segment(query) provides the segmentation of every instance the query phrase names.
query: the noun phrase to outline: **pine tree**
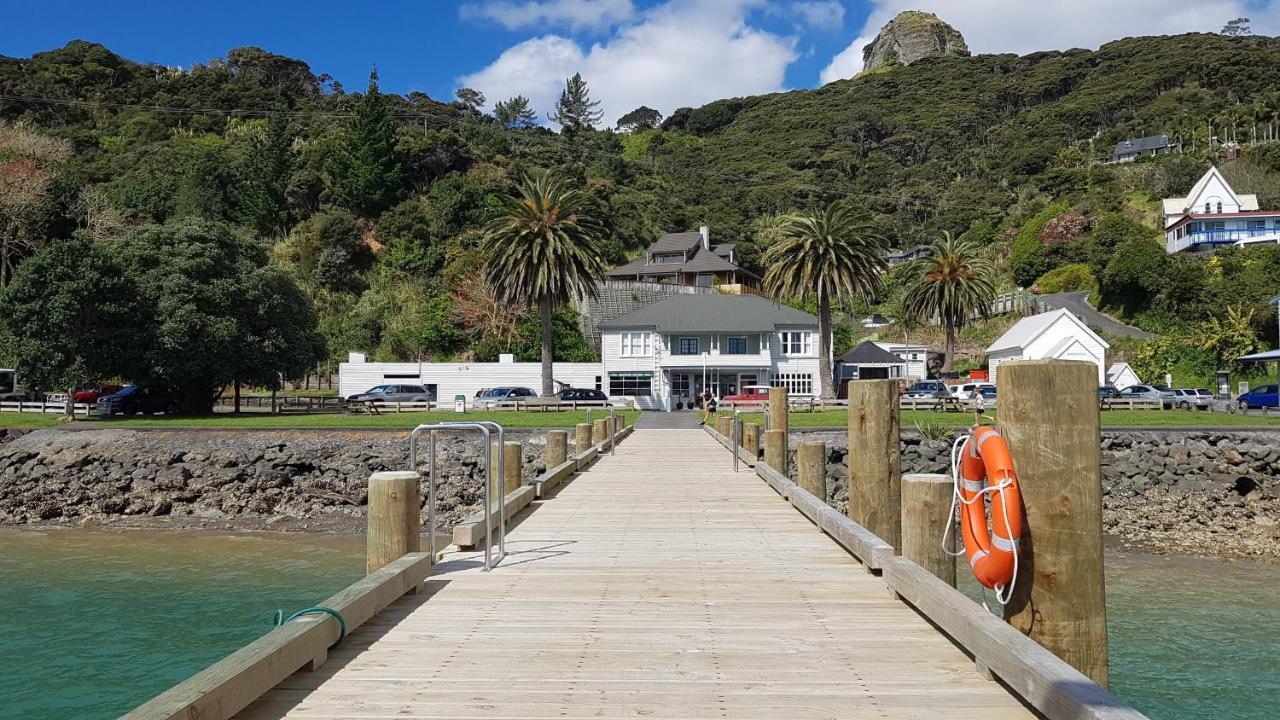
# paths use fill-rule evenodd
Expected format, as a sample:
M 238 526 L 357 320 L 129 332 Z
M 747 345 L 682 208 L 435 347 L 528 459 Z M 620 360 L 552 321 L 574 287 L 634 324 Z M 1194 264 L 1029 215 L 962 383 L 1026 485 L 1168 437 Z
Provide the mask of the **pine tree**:
M 287 235 L 289 220 L 287 197 L 286 193 L 293 168 L 293 154 L 290 144 L 287 119 L 280 115 L 274 115 L 269 119 L 265 132 L 250 141 L 250 149 L 246 159 L 247 191 L 242 201 L 248 219 L 261 234 L 279 236 Z
M 530 108 L 528 99 L 520 94 L 507 100 L 496 103 L 494 109 L 494 116 L 500 124 L 507 128 L 525 128 L 532 127 L 536 121 L 536 113 Z
M 555 111 L 548 118 L 561 125 L 563 130 L 571 134 L 580 130 L 592 127 L 602 119 L 604 113 L 599 110 L 600 102 L 590 100 L 588 88 L 580 73 L 576 73 L 573 77 L 567 79 L 565 88 L 556 104 Z
M 475 89 L 463 87 L 456 90 L 455 95 L 458 101 L 472 114 L 479 114 L 486 100 L 483 93 Z
M 377 215 L 400 199 L 405 188 L 404 172 L 395 146 L 396 123 L 389 113 L 385 98 L 378 89 L 376 69 L 371 72 L 367 93 L 355 104 L 353 115 L 347 120 L 339 139 L 338 147 L 328 166 L 334 194 L 349 208 L 369 218 Z

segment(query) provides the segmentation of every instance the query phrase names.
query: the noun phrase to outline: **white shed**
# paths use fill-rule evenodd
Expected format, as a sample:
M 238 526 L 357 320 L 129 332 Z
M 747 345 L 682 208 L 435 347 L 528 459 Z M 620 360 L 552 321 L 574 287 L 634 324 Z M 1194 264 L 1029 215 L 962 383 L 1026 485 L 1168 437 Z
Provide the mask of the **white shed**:
M 1097 364 L 1099 385 L 1105 384 L 1105 354 L 1109 345 L 1074 315 L 1064 308 L 1021 319 L 987 349 L 990 377 L 991 381 L 996 382 L 999 364 L 1014 360 L 1055 359 L 1088 361 Z
M 1127 387 L 1140 384 L 1142 381 L 1130 365 L 1126 363 L 1113 363 L 1108 370 L 1106 376 L 1107 383 L 1118 390 L 1122 390 Z

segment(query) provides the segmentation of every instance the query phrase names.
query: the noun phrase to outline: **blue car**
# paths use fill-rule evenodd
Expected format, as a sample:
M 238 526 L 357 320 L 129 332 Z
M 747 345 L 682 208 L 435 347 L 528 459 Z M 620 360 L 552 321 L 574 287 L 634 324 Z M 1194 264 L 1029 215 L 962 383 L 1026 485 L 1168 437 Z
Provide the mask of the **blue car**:
M 1271 407 L 1280 407 L 1280 393 L 1277 392 L 1278 387 L 1275 383 L 1258 387 L 1238 397 L 1238 404 L 1240 409 Z

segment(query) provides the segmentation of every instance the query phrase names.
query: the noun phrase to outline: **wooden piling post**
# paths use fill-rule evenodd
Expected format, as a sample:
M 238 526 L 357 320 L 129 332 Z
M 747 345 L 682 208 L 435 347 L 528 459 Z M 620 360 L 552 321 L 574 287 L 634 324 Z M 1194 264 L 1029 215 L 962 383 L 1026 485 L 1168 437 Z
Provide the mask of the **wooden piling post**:
M 366 572 L 372 573 L 406 554 L 420 551 L 420 535 L 421 529 L 419 491 L 419 473 L 410 471 L 375 472 L 369 478 L 366 550 Z
M 901 520 L 899 399 L 897 380 L 851 380 L 848 385 L 848 516 L 898 550 L 901 546 L 900 527 Z
M 788 458 L 789 430 L 789 394 L 787 389 L 783 387 L 770 387 L 769 392 L 769 410 L 770 419 L 769 426 L 771 430 L 781 430 L 781 436 L 780 465 L 769 464 L 785 476 L 789 476 Z M 766 442 L 766 453 L 769 448 Z
M 826 464 L 827 450 L 824 442 L 804 442 L 799 445 L 797 455 L 797 463 L 798 473 L 797 484 L 803 489 L 825 502 L 827 498 L 826 483 Z
M 715 425 L 717 432 L 727 439 L 732 439 L 732 426 L 733 418 L 729 416 L 714 415 Z
M 754 459 L 759 457 L 760 451 L 760 424 L 753 422 L 744 422 L 742 429 L 742 446 L 749 456 Z
M 953 587 L 956 583 L 956 558 L 947 551 L 954 551 L 957 528 L 951 510 L 953 483 L 946 474 L 903 474 L 901 489 L 901 527 L 902 555 Z M 942 540 L 945 532 L 948 539 L 944 549 Z
M 522 444 L 518 442 L 506 442 L 504 449 L 504 465 L 503 492 L 504 496 L 517 490 L 522 483 L 522 465 L 523 451 Z
M 1097 365 L 1080 361 L 1040 360 L 1003 363 L 998 371 L 999 423 L 1013 458 L 1025 511 L 1015 590 L 1004 614 L 1007 621 L 1103 687 L 1108 685 L 1108 653 L 1102 535 L 1100 419 L 1096 395 Z
M 581 454 L 587 451 L 591 446 L 592 432 L 592 428 L 591 424 L 585 423 L 578 423 L 575 427 L 575 454 Z
M 564 463 L 567 459 L 567 449 L 568 433 L 565 431 L 547 431 L 544 464 L 548 470 Z
M 613 419 L 614 426 L 613 427 L 613 431 L 614 435 L 620 432 L 625 426 L 625 414 L 618 414 Z
M 599 445 L 605 442 L 609 435 L 608 425 L 610 421 L 606 418 L 593 421 L 592 438 L 592 445 Z
M 786 445 L 786 431 L 781 429 L 771 429 L 764 431 L 764 462 L 771 467 L 786 475 L 785 468 L 787 464 Z

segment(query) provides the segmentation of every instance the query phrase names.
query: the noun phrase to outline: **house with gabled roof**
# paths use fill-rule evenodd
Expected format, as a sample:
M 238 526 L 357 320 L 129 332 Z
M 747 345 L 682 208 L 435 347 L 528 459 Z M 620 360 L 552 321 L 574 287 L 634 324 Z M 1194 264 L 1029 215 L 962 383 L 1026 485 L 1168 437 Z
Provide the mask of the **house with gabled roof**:
M 1264 242 L 1280 242 L 1280 211 L 1259 209 L 1257 195 L 1236 193 L 1216 167 L 1211 167 L 1195 184 L 1186 197 L 1163 199 L 1163 209 L 1167 252 L 1212 250 L 1225 245 L 1243 245 Z
M 989 377 L 992 382 L 996 382 L 999 365 L 1009 361 L 1046 359 L 1079 360 L 1096 364 L 1099 387 L 1106 382 L 1106 352 L 1110 345 L 1067 309 L 1064 308 L 1023 318 L 1016 323 L 987 349 Z
M 738 266 L 736 247 L 731 243 L 711 244 L 709 227 L 703 226 L 696 232 L 666 233 L 647 248 L 643 256 L 604 273 L 608 279 L 712 287 L 745 285 L 752 288 L 758 284 L 760 278 Z
M 1124 163 L 1136 161 L 1140 157 L 1149 156 L 1156 156 L 1180 152 L 1182 148 L 1182 142 L 1172 141 L 1167 134 L 1156 135 L 1137 138 L 1130 138 L 1117 142 L 1111 155 L 1106 159 L 1106 163 Z

